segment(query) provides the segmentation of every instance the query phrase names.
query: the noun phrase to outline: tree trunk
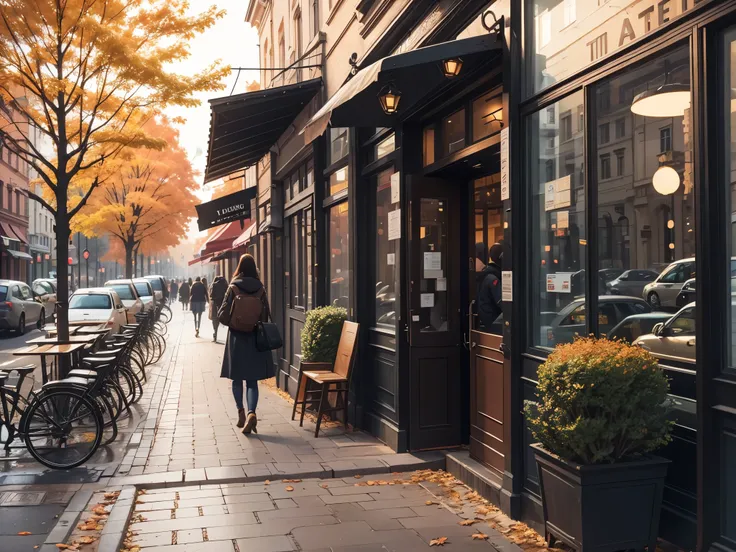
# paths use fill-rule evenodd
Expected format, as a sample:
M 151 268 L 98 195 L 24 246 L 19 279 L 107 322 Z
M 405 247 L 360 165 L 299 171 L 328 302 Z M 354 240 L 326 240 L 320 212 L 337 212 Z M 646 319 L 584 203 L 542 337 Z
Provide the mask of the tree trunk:
M 125 278 L 129 279 L 134 277 L 133 270 L 134 247 L 134 243 L 131 239 L 127 239 L 129 240 L 124 241 L 125 253 Z
M 57 307 L 56 319 L 58 338 L 61 341 L 69 339 L 68 305 L 69 299 L 69 264 L 68 266 L 70 232 L 68 214 L 65 199 L 57 203 L 58 209 L 56 220 L 57 260 L 57 298 L 56 309 Z

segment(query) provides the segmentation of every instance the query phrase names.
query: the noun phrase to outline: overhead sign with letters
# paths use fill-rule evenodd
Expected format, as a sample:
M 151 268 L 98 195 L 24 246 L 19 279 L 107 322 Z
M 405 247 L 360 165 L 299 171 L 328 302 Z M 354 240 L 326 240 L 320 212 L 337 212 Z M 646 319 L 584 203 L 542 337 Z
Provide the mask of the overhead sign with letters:
M 256 197 L 257 187 L 251 187 L 197 206 L 196 207 L 198 218 L 198 229 L 202 231 L 234 221 L 251 218 L 251 201 Z

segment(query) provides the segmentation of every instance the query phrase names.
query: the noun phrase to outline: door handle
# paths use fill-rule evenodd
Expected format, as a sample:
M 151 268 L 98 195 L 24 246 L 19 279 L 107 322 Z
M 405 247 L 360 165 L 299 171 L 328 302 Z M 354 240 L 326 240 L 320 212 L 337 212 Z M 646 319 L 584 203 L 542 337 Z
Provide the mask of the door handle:
M 687 342 L 686 341 L 686 345 L 692 347 L 694 347 L 696 343 L 695 340 L 691 340 Z
M 463 346 L 468 350 L 472 350 L 476 345 L 476 343 L 471 341 L 472 336 L 473 324 L 473 307 L 475 303 L 475 300 L 471 300 L 468 309 L 468 331 L 463 333 Z

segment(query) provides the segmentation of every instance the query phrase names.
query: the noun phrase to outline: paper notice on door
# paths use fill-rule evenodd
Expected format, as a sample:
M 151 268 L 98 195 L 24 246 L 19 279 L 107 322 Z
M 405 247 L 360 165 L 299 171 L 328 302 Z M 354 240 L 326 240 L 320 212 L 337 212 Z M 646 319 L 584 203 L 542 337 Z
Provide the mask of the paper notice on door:
M 424 262 L 423 266 L 425 271 L 431 271 L 442 270 L 441 252 L 424 252 Z
M 422 308 L 430 308 L 434 306 L 435 296 L 434 298 L 434 293 L 422 293 L 420 297 L 420 304 Z
M 445 278 L 444 277 L 444 271 L 442 270 L 426 270 L 425 269 L 423 278 L 428 280 L 433 279 Z
M 388 239 L 392 240 L 401 239 L 401 209 L 397 209 L 388 213 Z
M 545 184 L 545 211 L 549 211 L 554 209 L 555 199 L 555 185 L 554 180 L 553 182 L 549 182 Z
M 502 271 L 502 301 L 507 302 L 513 302 L 513 289 L 512 285 L 513 271 Z
M 571 177 L 568 175 L 559 179 L 548 182 L 544 184 L 545 188 L 545 211 L 563 208 L 571 206 Z
M 447 283 L 446 278 L 437 278 L 436 283 L 436 291 L 446 291 L 447 289 Z
M 395 265 L 395 253 L 388 253 L 387 256 L 387 265 L 391 266 Z
M 500 150 L 501 158 L 500 162 L 501 168 L 501 200 L 504 201 L 510 199 L 509 174 L 509 128 L 507 127 L 501 130 L 500 145 Z
M 400 202 L 400 172 L 396 172 L 391 175 L 391 202 L 392 204 Z
M 569 211 L 565 210 L 566 211 L 559 211 L 557 214 L 557 229 L 565 229 L 569 228 Z
M 572 293 L 571 284 L 572 273 L 556 273 L 547 275 L 547 291 L 551 293 Z

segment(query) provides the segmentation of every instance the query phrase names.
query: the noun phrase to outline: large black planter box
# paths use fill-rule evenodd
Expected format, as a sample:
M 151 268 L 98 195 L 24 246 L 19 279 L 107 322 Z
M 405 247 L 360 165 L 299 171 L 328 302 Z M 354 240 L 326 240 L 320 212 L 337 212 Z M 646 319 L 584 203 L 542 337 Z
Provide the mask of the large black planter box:
M 542 496 L 546 538 L 550 547 L 557 539 L 580 552 L 611 552 L 648 547 L 650 552 L 654 552 L 656 546 L 664 484 L 669 460 L 652 456 L 635 461 L 612 464 L 587 466 L 564 461 L 536 443 L 534 447 L 538 469 Z

